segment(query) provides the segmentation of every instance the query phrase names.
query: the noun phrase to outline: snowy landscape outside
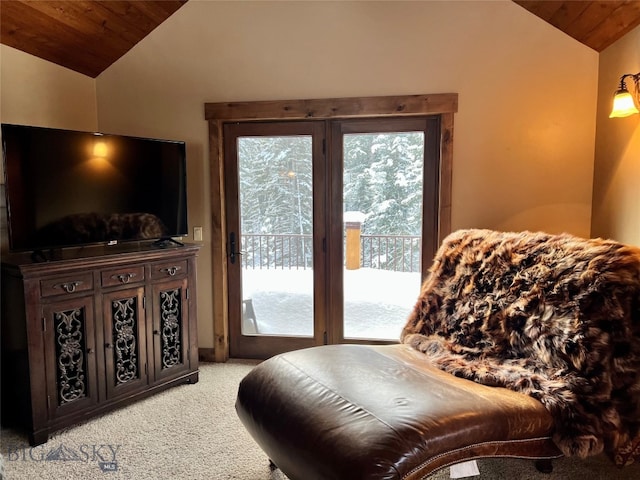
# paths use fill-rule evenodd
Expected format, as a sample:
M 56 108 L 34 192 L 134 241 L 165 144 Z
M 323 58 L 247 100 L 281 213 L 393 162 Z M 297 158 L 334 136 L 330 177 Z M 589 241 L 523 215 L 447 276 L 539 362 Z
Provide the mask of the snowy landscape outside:
M 341 166 L 342 192 L 331 190 L 332 181 L 315 192 L 313 138 L 311 134 L 242 136 L 237 139 L 238 154 L 240 209 L 240 249 L 242 256 L 243 335 L 303 336 L 312 337 L 314 333 L 313 277 L 315 228 L 314 205 L 322 205 L 329 199 L 342 203 L 343 218 L 328 220 L 343 222 L 343 250 L 329 253 L 342 256 L 343 273 L 343 334 L 345 339 L 397 340 L 419 294 L 421 275 L 425 134 L 421 129 L 405 131 L 364 131 L 342 134 Z M 340 293 L 333 290 L 328 306 Z M 326 319 L 329 326 L 335 324 L 336 319 Z
M 369 268 L 361 268 L 357 270 L 344 270 L 344 338 L 398 340 L 402 329 L 418 297 L 420 286 L 420 272 L 399 272 Z M 310 268 L 305 270 L 255 269 L 243 269 L 243 299 L 251 299 L 255 313 L 258 333 L 251 322 L 244 322 L 243 334 L 306 336 L 313 336 L 313 299 L 309 292 L 313 292 L 313 272 Z

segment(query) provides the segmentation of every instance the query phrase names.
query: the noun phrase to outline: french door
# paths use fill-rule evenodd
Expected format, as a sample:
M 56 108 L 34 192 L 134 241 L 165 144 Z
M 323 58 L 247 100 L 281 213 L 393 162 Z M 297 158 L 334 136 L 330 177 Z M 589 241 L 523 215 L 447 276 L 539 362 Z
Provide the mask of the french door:
M 227 208 L 228 291 L 230 356 L 249 358 L 266 358 L 276 353 L 322 344 L 326 327 L 325 261 L 326 239 L 326 198 L 325 126 L 323 122 L 283 122 L 279 123 L 237 123 L 224 125 L 225 173 Z
M 419 292 L 423 276 L 437 246 L 440 123 L 438 115 L 425 117 L 346 120 L 228 123 L 223 126 L 224 144 L 230 356 L 262 359 L 284 351 L 329 343 L 387 343 L 396 341 Z

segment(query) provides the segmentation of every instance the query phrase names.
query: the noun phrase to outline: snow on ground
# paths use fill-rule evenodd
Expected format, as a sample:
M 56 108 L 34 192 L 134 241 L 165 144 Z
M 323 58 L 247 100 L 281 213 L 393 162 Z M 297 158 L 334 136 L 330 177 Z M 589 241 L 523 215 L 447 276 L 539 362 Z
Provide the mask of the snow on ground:
M 355 270 L 344 270 L 344 281 L 345 301 L 344 308 L 345 324 L 344 329 L 346 338 L 387 339 L 397 340 L 418 295 L 420 287 L 420 273 L 397 272 L 366 268 Z M 259 333 L 271 335 L 294 335 L 311 336 L 313 332 L 313 303 L 312 299 L 313 277 L 313 270 L 243 269 L 243 299 L 251 298 L 256 315 Z M 254 333 L 253 327 L 249 324 L 244 324 L 243 333 Z

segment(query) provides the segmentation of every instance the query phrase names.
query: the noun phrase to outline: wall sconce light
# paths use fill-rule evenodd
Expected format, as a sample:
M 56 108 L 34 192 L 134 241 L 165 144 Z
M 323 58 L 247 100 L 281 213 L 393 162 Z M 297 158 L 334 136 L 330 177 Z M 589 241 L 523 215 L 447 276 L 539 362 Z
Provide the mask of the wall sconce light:
M 93 146 L 93 155 L 94 157 L 105 158 L 107 157 L 108 151 L 106 143 L 103 141 L 96 141 Z
M 92 148 L 92 156 L 98 158 L 106 158 L 108 155 L 108 148 L 107 144 L 103 139 L 103 135 L 99 133 L 94 133 L 94 138 Z
M 614 96 L 613 104 L 613 108 L 609 118 L 613 118 L 626 117 L 631 115 L 640 113 L 637 107 L 636 102 L 640 105 L 640 72 L 636 74 L 625 74 L 621 77 L 619 87 Z M 625 82 L 627 78 L 633 79 L 635 92 L 636 101 L 631 93 L 627 90 Z

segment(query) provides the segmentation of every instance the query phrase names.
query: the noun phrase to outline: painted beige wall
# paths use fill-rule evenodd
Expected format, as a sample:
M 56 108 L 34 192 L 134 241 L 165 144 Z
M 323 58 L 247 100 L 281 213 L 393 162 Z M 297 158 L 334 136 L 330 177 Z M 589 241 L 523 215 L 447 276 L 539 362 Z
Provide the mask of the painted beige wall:
M 97 130 L 97 118 L 96 83 L 94 79 L 4 45 L 0 45 L 0 123 L 6 123 L 41 126 L 56 128 L 93 131 Z M 1 199 L 0 224 L 0 250 L 6 250 L 8 246 L 4 192 L 0 192 Z M 0 183 L 4 183 L 4 171 L 0 160 Z
M 640 114 L 624 118 L 609 119 L 613 94 L 617 88 L 621 75 L 628 73 L 634 74 L 640 72 L 640 28 L 638 27 L 600 54 L 596 142 L 595 153 L 593 200 L 592 235 L 610 238 L 629 244 L 640 245 Z M 627 86 L 633 93 L 633 82 L 627 79 Z
M 41 126 L 55 128 L 91 131 L 97 130 L 98 122 L 96 94 L 96 83 L 94 79 L 4 45 L 0 45 L 0 122 L 7 123 Z
M 186 140 L 188 148 L 189 224 L 205 226 L 205 241 L 198 265 L 199 346 L 213 348 L 212 296 L 210 266 L 210 217 L 207 125 L 202 111 L 205 102 L 458 92 L 459 110 L 455 122 L 452 227 L 482 227 L 512 230 L 566 231 L 587 237 L 590 230 L 598 54 L 547 24 L 510 1 L 432 2 L 228 2 L 191 0 L 97 79 L 99 127 L 103 131 Z

